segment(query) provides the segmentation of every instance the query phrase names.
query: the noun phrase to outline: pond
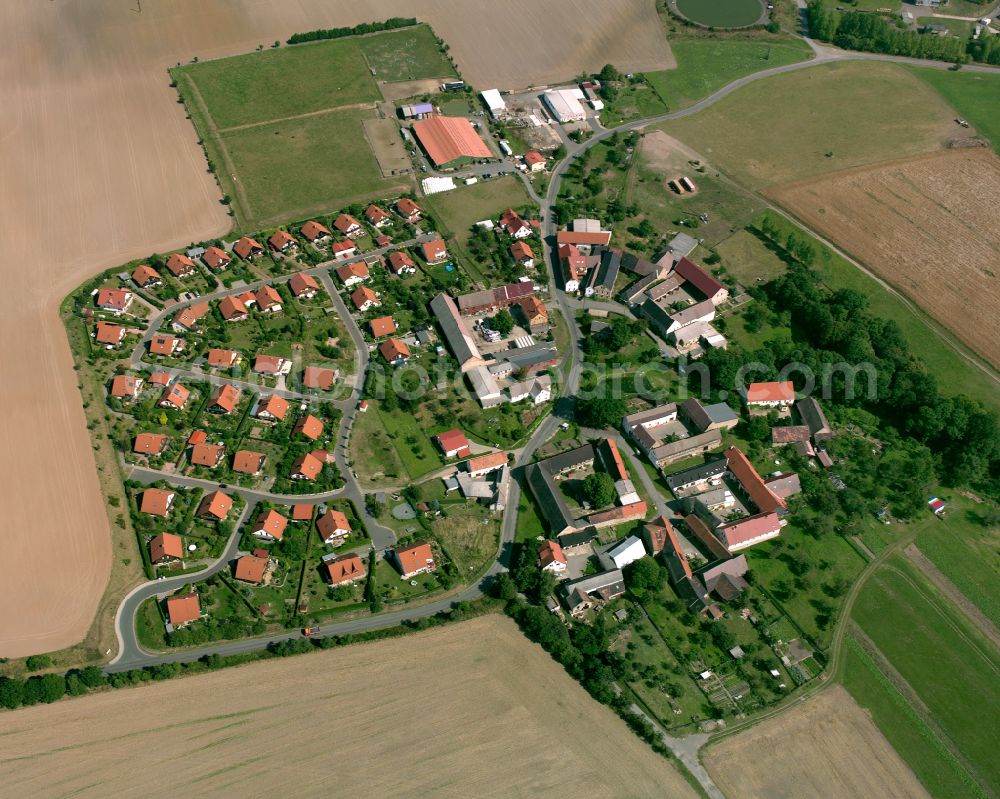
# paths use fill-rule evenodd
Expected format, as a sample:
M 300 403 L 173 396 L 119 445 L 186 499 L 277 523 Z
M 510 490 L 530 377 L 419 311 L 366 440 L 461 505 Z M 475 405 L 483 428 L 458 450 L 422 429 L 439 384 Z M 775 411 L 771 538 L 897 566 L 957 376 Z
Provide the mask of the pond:
M 756 24 L 762 15 L 763 9 L 760 0 L 675 0 L 680 13 L 692 21 L 707 26 L 721 28 L 741 27 Z

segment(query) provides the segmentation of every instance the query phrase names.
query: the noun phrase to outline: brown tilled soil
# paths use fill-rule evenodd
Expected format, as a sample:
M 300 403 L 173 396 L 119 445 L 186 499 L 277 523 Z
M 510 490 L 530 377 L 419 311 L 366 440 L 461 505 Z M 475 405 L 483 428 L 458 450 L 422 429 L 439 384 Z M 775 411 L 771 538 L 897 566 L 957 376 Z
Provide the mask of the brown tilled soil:
M 428 22 L 447 40 L 466 78 L 478 87 L 513 87 L 567 78 L 610 61 L 627 70 L 668 67 L 672 60 L 651 0 L 578 0 L 514 0 L 512 4 L 462 0 L 373 0 L 352 4 L 313 0 L 144 0 L 137 2 L 49 2 L 10 0 L 0 5 L 0 25 L 7 34 L 0 55 L 0 187 L 0 267 L 4 281 L 0 299 L 0 385 L 4 406 L 0 419 L 0 509 L 6 532 L 0 570 L 0 656 L 15 656 L 73 645 L 86 634 L 108 580 L 112 558 L 108 525 L 68 349 L 57 313 L 58 302 L 73 288 L 102 268 L 225 232 L 230 224 L 191 127 L 164 70 L 177 62 L 249 51 L 298 31 L 412 14 Z M 115 552 L 117 563 L 131 555 L 135 552 Z
M 929 795 L 865 712 L 841 686 L 833 686 L 792 709 L 708 748 L 704 753 L 704 763 L 716 783 L 729 799 L 856 799 L 860 797 L 877 797 L 881 799 L 929 799 Z
M 696 795 L 669 762 L 649 749 L 607 708 L 598 704 L 537 646 L 528 642 L 507 618 L 491 616 L 399 639 L 273 661 L 2 714 L 0 764 L 6 794 L 22 796 L 158 796 L 561 797 L 660 797 L 694 799 Z
M 994 366 L 1000 366 L 1000 157 L 985 148 L 962 149 L 852 170 L 766 190 L 764 192 L 913 299 L 924 310 Z

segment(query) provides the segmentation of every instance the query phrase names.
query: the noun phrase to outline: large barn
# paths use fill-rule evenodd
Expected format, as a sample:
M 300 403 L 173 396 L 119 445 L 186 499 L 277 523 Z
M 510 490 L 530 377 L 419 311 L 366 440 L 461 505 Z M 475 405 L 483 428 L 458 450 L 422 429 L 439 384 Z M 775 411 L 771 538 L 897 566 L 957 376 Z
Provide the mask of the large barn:
M 438 167 L 450 165 L 465 159 L 493 158 L 493 154 L 468 120 L 462 117 L 432 116 L 415 122 L 412 127 L 413 132 L 431 160 Z

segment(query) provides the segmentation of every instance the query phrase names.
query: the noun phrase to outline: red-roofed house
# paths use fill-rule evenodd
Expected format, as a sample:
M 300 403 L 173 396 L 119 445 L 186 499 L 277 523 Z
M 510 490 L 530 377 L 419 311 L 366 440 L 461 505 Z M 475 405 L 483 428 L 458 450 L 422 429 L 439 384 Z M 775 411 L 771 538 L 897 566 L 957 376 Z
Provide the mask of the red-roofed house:
M 245 236 L 242 237 L 234 244 L 233 249 L 240 258 L 248 261 L 261 256 L 265 254 L 264 247 L 254 239 Z
M 148 384 L 162 387 L 170 384 L 172 377 L 168 372 L 160 371 L 151 373 Z
M 716 529 L 715 533 L 730 553 L 736 552 L 780 535 L 781 525 L 778 514 L 773 512 L 759 514 L 723 524 Z
M 162 516 L 167 516 L 171 509 L 176 496 L 175 492 L 157 488 L 148 488 L 142 492 L 139 507 L 140 512 L 151 515 Z
M 412 274 L 416 272 L 416 267 L 414 262 L 410 256 L 404 251 L 395 251 L 389 255 L 388 260 L 389 269 L 397 276 L 401 276 L 407 274 Z
M 308 414 L 299 418 L 293 430 L 293 434 L 300 434 L 313 441 L 317 440 L 322 434 L 324 427 L 323 422 L 311 414 Z
M 729 295 L 728 289 L 717 280 L 687 258 L 683 256 L 675 265 L 673 271 L 675 275 L 681 278 L 688 284 L 692 286 L 716 306 L 727 300 Z
M 430 265 L 441 263 L 449 258 L 446 246 L 442 239 L 436 239 L 421 245 L 421 249 L 424 260 Z
M 133 452 L 137 454 L 156 456 L 162 454 L 169 442 L 168 436 L 161 434 L 144 432 L 136 435 L 133 444 Z
M 355 262 L 338 267 L 335 271 L 346 288 L 363 282 L 370 278 L 370 274 L 367 265 L 363 262 Z
M 202 255 L 202 261 L 210 268 L 216 270 L 223 270 L 231 264 L 232 260 L 231 256 L 223 250 L 214 246 L 209 246 Z
M 98 321 L 96 327 L 95 340 L 99 343 L 111 346 L 118 346 L 124 339 L 126 335 L 126 328 L 120 325 L 102 321 Z
M 280 373 L 285 369 L 288 362 L 281 357 L 267 354 L 260 354 L 255 356 L 252 368 L 254 372 L 259 374 L 276 375 Z
M 401 574 L 401 579 L 409 579 L 419 574 L 433 572 L 436 566 L 432 549 L 428 543 L 420 542 L 404 548 L 399 548 L 389 551 L 390 557 L 395 563 Z
M 210 368 L 230 368 L 239 360 L 239 353 L 235 351 L 231 350 L 212 348 L 207 352 L 207 362 Z
M 190 459 L 191 465 L 209 468 L 216 468 L 222 460 L 225 454 L 224 446 L 220 444 L 201 443 L 196 445 L 192 449 Z
M 452 429 L 435 436 L 435 440 L 446 458 L 451 458 L 455 457 L 464 458 L 468 457 L 471 453 L 470 445 L 468 440 L 462 431 L 458 429 Z
M 487 454 L 468 460 L 465 465 L 467 470 L 471 477 L 475 478 L 487 474 L 500 468 L 508 463 L 507 453 L 502 451 Z
M 288 519 L 273 509 L 262 512 L 258 515 L 251 530 L 252 535 L 265 540 L 281 540 L 288 523 Z
M 347 214 L 339 214 L 334 223 L 334 227 L 341 233 L 349 238 L 355 238 L 367 235 L 363 227 L 354 217 Z
M 280 421 L 284 419 L 288 409 L 288 401 L 276 394 L 261 396 L 255 414 L 257 418 L 272 421 Z
M 162 532 L 151 539 L 149 543 L 150 562 L 155 565 L 159 565 L 183 559 L 183 542 L 181 536 L 165 532 Z
M 344 513 L 335 509 L 330 509 L 316 520 L 316 526 L 321 538 L 326 545 L 340 546 L 352 532 L 349 521 Z
M 302 235 L 313 244 L 327 240 L 332 237 L 332 233 L 327 227 L 315 220 L 309 220 L 301 228 Z
M 273 287 L 268 285 L 263 285 L 255 293 L 255 298 L 259 310 L 263 313 L 275 314 L 282 312 L 282 301 L 281 297 Z
M 660 553 L 664 548 L 673 530 L 673 526 L 666 516 L 659 516 L 643 526 L 641 530 L 640 535 L 649 553 L 654 556 Z
M 396 212 L 408 223 L 413 224 L 421 218 L 422 209 L 410 198 L 404 197 L 398 200 L 395 205 Z
M 235 410 L 239 402 L 241 395 L 241 391 L 232 384 L 225 384 L 215 389 L 209 401 L 208 410 L 213 413 L 228 414 Z
M 269 237 L 268 241 L 269 245 L 274 251 L 284 253 L 297 249 L 298 245 L 295 239 L 287 231 L 279 229 Z
M 322 390 L 330 390 L 334 383 L 336 376 L 335 370 L 321 367 L 309 366 L 304 368 L 302 380 L 303 384 L 306 388 Z
M 185 344 L 184 340 L 170 335 L 160 334 L 155 334 L 149 343 L 149 351 L 151 355 L 171 356 L 183 350 Z
M 117 316 L 126 312 L 134 299 L 133 293 L 125 289 L 113 289 L 103 288 L 99 290 L 96 301 L 96 306 L 104 311 L 112 313 Z
M 246 555 L 237 559 L 234 570 L 234 579 L 254 585 L 260 584 L 264 580 L 269 564 L 268 558 L 255 555 Z
M 133 400 L 137 398 L 141 392 L 144 383 L 144 379 L 130 375 L 116 375 L 112 381 L 110 392 L 111 396 L 117 398 L 122 399 Z
M 292 276 L 288 284 L 293 296 L 299 299 L 313 299 L 320 290 L 320 287 L 317 281 L 310 275 L 299 272 Z
M 524 154 L 523 159 L 524 162 L 529 171 L 533 172 L 544 171 L 546 164 L 546 160 L 538 151 L 530 151 Z
M 208 302 L 202 301 L 181 309 L 173 318 L 171 324 L 172 329 L 176 332 L 185 332 L 194 328 L 200 320 L 210 312 L 210 307 Z
M 183 595 L 169 597 L 166 601 L 166 610 L 172 629 L 179 629 L 199 619 L 201 615 L 199 599 L 197 593 L 193 591 Z
M 214 492 L 206 494 L 199 505 L 196 515 L 200 518 L 214 520 L 224 520 L 232 506 L 232 499 L 228 496 L 220 491 L 214 491 Z
M 352 258 L 358 254 L 358 249 L 351 241 L 341 241 L 333 243 L 331 250 L 335 260 L 343 261 Z
M 266 456 L 262 453 L 246 450 L 239 450 L 234 454 L 232 467 L 234 472 L 256 476 L 260 474 L 266 461 Z
M 305 453 L 297 458 L 293 463 L 292 468 L 291 479 L 302 480 L 315 480 L 322 473 L 323 463 L 321 460 L 311 453 Z
M 133 271 L 131 277 L 134 283 L 141 288 L 149 288 L 161 285 L 163 281 L 159 275 L 153 268 L 146 264 L 142 264 Z
M 179 253 L 175 253 L 170 256 L 166 263 L 167 268 L 175 277 L 180 278 L 191 276 L 197 272 L 197 268 L 193 261 L 186 255 Z
M 762 513 L 769 513 L 773 512 L 782 513 L 787 510 L 786 502 L 769 489 L 759 474 L 739 448 L 733 446 L 725 451 L 729 471 L 739 484 L 745 497 Z
M 325 566 L 330 585 L 334 587 L 353 583 L 366 578 L 367 570 L 363 561 L 355 552 L 326 562 Z
M 359 311 L 363 312 L 372 307 L 379 307 L 381 304 L 375 292 L 370 289 L 366 286 L 361 286 L 351 294 L 351 298 L 352 302 Z
M 532 233 L 532 227 L 512 209 L 508 208 L 501 216 L 499 220 L 500 225 L 505 231 L 509 235 L 516 239 L 521 239 L 529 237 Z
M 383 358 L 389 363 L 395 366 L 405 364 L 407 360 L 411 357 L 411 352 L 406 343 L 399 339 L 395 338 L 389 338 L 379 346 L 379 351 Z
M 546 540 L 539 549 L 538 558 L 538 565 L 544 571 L 552 572 L 554 574 L 562 574 L 567 568 L 567 559 L 560 544 L 556 541 Z
M 159 407 L 180 410 L 184 408 L 191 392 L 185 387 L 179 383 L 172 386 L 165 388 L 158 402 Z
M 221 299 L 219 306 L 219 311 L 225 321 L 242 321 L 248 319 L 248 314 L 247 309 L 244 303 L 239 297 L 233 295 L 229 295 Z
M 510 251 L 514 261 L 528 268 L 534 267 L 534 254 L 530 246 L 525 241 L 516 241 L 510 246 Z
M 378 206 L 374 204 L 370 204 L 365 211 L 365 216 L 369 223 L 379 229 L 392 224 L 392 220 L 388 213 Z
M 394 321 L 391 316 L 385 316 L 372 319 L 368 322 L 373 336 L 379 338 L 394 333 L 397 329 Z
M 786 407 L 795 403 L 795 392 L 793 383 L 789 381 L 781 382 L 768 382 L 752 383 L 748 386 L 746 394 L 746 402 L 748 406 L 757 407 Z
M 312 520 L 315 505 L 300 503 L 292 506 L 292 521 L 297 522 L 308 522 Z

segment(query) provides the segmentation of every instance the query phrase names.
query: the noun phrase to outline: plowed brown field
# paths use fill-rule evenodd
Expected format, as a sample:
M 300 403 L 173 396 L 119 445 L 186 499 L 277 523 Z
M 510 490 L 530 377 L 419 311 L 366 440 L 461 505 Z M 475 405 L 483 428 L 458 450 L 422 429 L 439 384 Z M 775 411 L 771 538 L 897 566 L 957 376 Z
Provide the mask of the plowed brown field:
M 609 709 L 597 703 L 537 646 L 528 642 L 507 618 L 492 616 L 398 639 L 257 664 L 0 715 L 0 765 L 5 795 L 98 797 L 307 796 L 368 797 L 655 797 L 695 799 L 696 794 L 672 766 L 636 737 Z
M 178 62 L 250 51 L 299 31 L 406 15 L 426 20 L 447 42 L 466 78 L 479 88 L 515 86 L 566 78 L 611 61 L 624 70 L 657 69 L 672 63 L 652 1 L 518 0 L 508 3 L 462 0 L 374 0 L 352 3 L 318 0 L 143 0 L 138 2 L 9 0 L 0 4 L 0 25 L 6 33 L 0 58 L 0 274 L 3 280 L 0 296 L 0 516 L 4 521 L 4 556 L 0 562 L 0 656 L 16 656 L 68 646 L 83 639 L 107 584 L 112 557 L 108 525 L 65 336 L 56 312 L 59 300 L 90 275 L 129 259 L 224 233 L 229 224 L 191 126 L 169 85 L 166 68 Z M 136 553 L 120 551 L 113 557 L 135 565 Z M 106 616 L 100 640 L 114 641 Z
M 729 799 L 855 799 L 859 797 L 878 797 L 882 799 L 926 799 L 930 796 L 867 715 L 840 686 L 825 690 L 792 709 L 708 748 L 703 759 L 710 774 Z
M 938 322 L 955 333 L 965 344 L 995 366 L 1000 368 L 1000 157 L 984 148 L 957 150 L 851 170 L 765 190 L 767 194 L 911 298 Z

